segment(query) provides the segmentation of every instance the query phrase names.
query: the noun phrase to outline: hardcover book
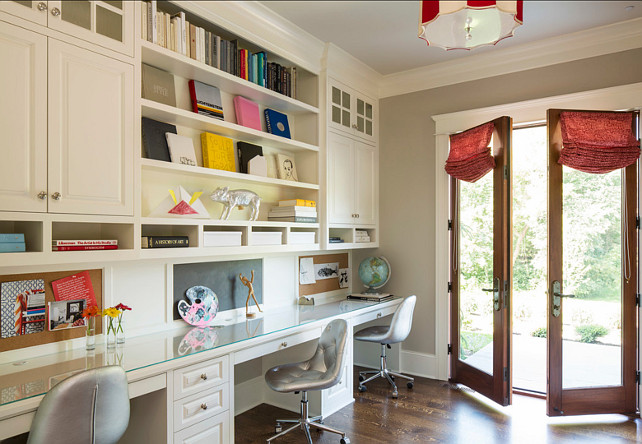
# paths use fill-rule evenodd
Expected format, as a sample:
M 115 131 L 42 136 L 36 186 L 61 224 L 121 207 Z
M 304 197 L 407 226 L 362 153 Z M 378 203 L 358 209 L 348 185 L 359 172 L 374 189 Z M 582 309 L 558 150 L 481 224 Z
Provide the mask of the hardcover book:
M 260 131 L 262 131 L 258 104 L 241 96 L 236 96 L 233 101 L 234 101 L 237 123 L 240 125 Z
M 197 166 L 197 162 L 192 139 L 187 137 L 168 132 L 165 135 L 166 137 L 172 163 L 176 163 L 193 166 Z
M 237 144 L 237 148 L 239 163 L 239 169 L 241 173 L 248 173 L 248 162 L 256 156 L 263 156 L 263 150 L 261 146 L 255 145 L 247 142 L 239 141 Z
M 292 199 L 288 200 L 282 200 L 278 202 L 280 207 L 296 206 L 315 207 L 316 207 L 316 202 L 311 200 L 299 199 Z
M 222 136 L 206 132 L 201 134 L 201 140 L 203 159 L 203 166 L 207 168 L 236 172 L 234 151 L 233 140 L 229 138 Z
M 267 131 L 272 134 L 278 135 L 290 139 L 291 137 L 287 114 L 285 114 L 268 108 L 264 110 Z
M 151 100 L 171 106 L 176 106 L 176 101 L 174 79 L 172 74 L 149 65 L 142 64 L 142 97 Z
M 224 114 L 222 104 L 220 91 L 217 87 L 199 82 L 194 80 L 190 80 L 189 85 L 193 111 L 199 114 L 205 115 L 216 118 L 220 120 L 224 120 Z
M 142 140 L 146 158 L 170 162 L 171 160 L 165 133 L 172 133 L 176 134 L 176 126 L 171 124 L 166 123 L 143 117 L 142 120 Z
M 118 249 L 118 245 L 80 245 L 76 246 L 52 246 L 52 251 L 81 251 L 102 250 L 114 250 Z
M 317 223 L 317 217 L 295 216 L 278 217 L 274 216 L 268 216 L 268 219 L 272 221 L 285 222 L 308 223 Z
M 142 236 L 141 248 L 166 248 L 185 247 L 189 247 L 189 236 Z
M 294 181 L 298 181 L 298 178 L 294 161 L 292 158 L 283 154 L 277 154 L 277 159 L 278 175 L 279 179 Z
M 52 240 L 52 246 L 93 246 L 114 245 L 118 245 L 118 240 Z

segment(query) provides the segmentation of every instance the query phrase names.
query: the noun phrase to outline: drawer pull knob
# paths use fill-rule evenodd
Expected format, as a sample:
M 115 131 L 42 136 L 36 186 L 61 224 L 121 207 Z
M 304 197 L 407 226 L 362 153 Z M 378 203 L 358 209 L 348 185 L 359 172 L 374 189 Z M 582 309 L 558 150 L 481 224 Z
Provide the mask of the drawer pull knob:
M 59 9 L 55 7 L 51 10 L 51 14 L 55 17 L 59 16 L 61 13 L 60 9 Z
M 200 409 L 207 410 L 208 406 L 207 403 L 202 403 L 200 407 L 202 408 Z
M 287 345 L 287 342 L 282 342 L 281 345 L 283 347 L 287 347 L 288 343 Z
M 377 318 L 380 318 L 382 315 L 382 313 L 380 312 L 378 313 L 377 314 Z
M 200 375 L 200 378 L 203 380 L 207 380 L 208 378 L 206 373 L 204 373 Z
M 43 11 L 47 10 L 47 4 L 43 2 L 39 2 L 37 6 L 38 11 L 42 12 Z

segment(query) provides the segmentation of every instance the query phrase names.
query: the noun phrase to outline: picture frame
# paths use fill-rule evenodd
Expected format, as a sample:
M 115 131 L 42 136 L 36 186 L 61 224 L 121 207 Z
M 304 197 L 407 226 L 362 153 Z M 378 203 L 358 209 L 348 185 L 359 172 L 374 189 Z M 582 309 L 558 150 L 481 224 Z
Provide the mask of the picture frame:
M 282 154 L 277 154 L 277 170 L 279 179 L 294 181 L 298 181 L 295 162 L 293 158 L 289 156 Z

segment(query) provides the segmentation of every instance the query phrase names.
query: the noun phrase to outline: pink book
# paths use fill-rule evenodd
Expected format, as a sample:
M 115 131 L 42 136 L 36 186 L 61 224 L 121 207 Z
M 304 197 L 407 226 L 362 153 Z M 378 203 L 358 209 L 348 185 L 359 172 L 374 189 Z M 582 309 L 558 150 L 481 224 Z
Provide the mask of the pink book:
M 233 98 L 237 121 L 238 124 L 246 127 L 262 131 L 258 104 L 247 99 L 241 96 L 237 96 Z

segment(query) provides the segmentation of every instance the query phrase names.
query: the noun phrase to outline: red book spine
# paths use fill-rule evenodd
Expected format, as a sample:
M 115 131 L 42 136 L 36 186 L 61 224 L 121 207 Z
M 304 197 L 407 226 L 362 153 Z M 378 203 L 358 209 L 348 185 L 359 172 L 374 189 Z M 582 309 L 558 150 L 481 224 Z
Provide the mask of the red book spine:
M 114 250 L 118 249 L 118 245 L 79 245 L 77 246 L 56 246 L 52 247 L 53 251 L 78 251 L 99 250 Z
M 90 246 L 111 245 L 118 245 L 118 240 L 55 240 L 51 242 L 53 246 Z
M 240 49 L 240 76 L 242 79 L 246 79 L 246 73 L 247 69 L 246 64 L 245 49 Z
M 189 83 L 190 96 L 191 98 L 193 112 L 198 113 L 197 100 L 196 96 L 194 80 L 190 80 Z

